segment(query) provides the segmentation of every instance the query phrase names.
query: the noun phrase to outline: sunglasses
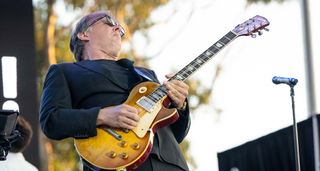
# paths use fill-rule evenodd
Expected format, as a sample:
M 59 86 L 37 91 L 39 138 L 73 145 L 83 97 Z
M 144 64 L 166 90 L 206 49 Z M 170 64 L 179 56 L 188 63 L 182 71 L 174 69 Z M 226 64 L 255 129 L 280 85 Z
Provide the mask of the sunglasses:
M 113 18 L 110 16 L 102 16 L 104 17 L 100 17 L 92 21 L 93 22 L 89 24 L 88 27 L 89 28 L 96 23 L 101 20 L 103 23 L 111 27 L 118 26 L 119 26 L 120 37 L 121 36 L 122 38 L 125 34 L 125 31 L 123 27 Z M 106 18 L 106 20 L 103 20 L 103 18 Z

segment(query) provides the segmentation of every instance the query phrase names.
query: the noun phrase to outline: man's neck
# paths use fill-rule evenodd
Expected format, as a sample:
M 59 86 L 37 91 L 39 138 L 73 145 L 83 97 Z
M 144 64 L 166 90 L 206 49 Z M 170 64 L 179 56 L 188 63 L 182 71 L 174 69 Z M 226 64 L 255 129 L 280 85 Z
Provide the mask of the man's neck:
M 102 49 L 92 49 L 94 50 L 85 51 L 84 54 L 84 60 L 98 60 L 102 59 L 109 60 L 114 60 L 114 61 L 118 60 L 118 58 L 119 54 L 116 54 L 108 52 Z

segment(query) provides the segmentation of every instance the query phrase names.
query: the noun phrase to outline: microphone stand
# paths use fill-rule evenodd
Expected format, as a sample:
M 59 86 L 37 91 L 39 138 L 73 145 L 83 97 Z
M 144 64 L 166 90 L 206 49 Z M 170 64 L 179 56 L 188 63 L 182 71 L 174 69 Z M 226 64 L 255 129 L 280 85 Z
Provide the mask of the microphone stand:
M 299 145 L 298 135 L 296 119 L 295 114 L 295 110 L 294 93 L 294 85 L 290 84 L 289 87 L 290 85 L 290 93 L 292 104 L 293 120 L 293 131 L 294 145 L 295 157 L 296 171 L 300 171 L 300 162 Z

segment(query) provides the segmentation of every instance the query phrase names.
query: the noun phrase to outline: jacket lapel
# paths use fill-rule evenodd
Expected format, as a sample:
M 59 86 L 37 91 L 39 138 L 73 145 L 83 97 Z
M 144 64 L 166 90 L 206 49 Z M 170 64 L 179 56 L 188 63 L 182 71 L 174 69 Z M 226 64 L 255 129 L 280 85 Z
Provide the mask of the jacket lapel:
M 101 75 L 113 83 L 120 88 L 124 90 L 128 91 L 127 85 L 125 85 L 121 84 L 121 80 L 117 79 L 116 78 L 114 74 L 109 70 L 105 68 L 101 65 L 94 61 L 84 60 L 85 61 L 76 62 L 75 64 L 92 72 L 93 72 L 97 73 Z

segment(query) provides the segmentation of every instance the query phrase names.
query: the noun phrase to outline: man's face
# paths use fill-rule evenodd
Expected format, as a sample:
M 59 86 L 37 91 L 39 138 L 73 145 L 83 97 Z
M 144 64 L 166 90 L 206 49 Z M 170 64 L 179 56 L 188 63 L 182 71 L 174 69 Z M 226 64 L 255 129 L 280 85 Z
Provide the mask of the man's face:
M 99 50 L 110 55 L 114 56 L 118 56 L 120 52 L 121 46 L 121 36 L 125 34 L 124 33 L 123 28 L 118 24 L 113 19 L 108 17 L 105 17 L 99 20 L 89 27 L 88 32 L 87 30 L 90 46 L 96 50 Z

